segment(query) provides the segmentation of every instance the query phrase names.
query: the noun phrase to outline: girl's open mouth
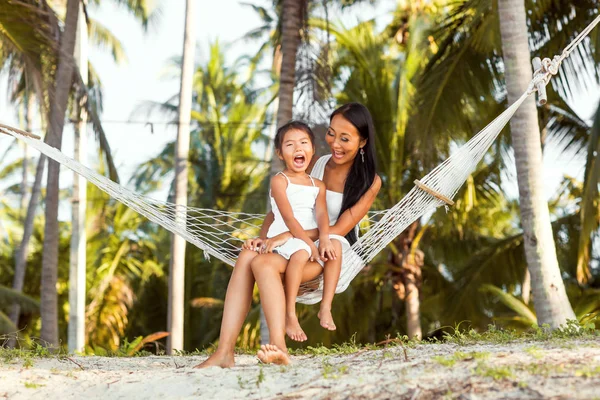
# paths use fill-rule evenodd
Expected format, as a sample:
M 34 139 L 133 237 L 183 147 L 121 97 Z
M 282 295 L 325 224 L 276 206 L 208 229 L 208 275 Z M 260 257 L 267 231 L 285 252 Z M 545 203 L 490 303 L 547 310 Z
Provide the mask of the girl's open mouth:
M 293 160 L 294 164 L 295 167 L 300 168 L 304 166 L 305 162 L 305 156 L 301 155 L 296 155 Z

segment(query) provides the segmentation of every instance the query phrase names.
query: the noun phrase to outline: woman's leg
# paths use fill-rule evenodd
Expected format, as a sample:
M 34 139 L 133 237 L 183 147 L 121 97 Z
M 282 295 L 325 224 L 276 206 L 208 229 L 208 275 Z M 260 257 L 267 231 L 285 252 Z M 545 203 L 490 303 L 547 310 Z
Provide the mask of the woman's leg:
M 341 270 L 342 256 L 341 258 L 342 250 L 341 243 L 337 240 L 333 239 L 332 241 L 336 254 L 341 255 L 336 258 L 337 259 L 329 260 L 325 263 L 323 274 L 324 285 L 323 288 L 323 295 L 318 316 L 319 317 L 321 326 L 329 330 L 335 330 L 336 328 L 331 312 L 333 298 L 338 283 Z
M 249 250 L 242 250 L 237 260 L 228 285 L 224 305 L 224 309 L 221 327 L 219 344 L 217 350 L 204 362 L 196 366 L 196 368 L 202 368 L 211 366 L 230 367 L 234 366 L 234 350 L 236 341 L 244 321 L 249 311 L 252 300 L 252 294 L 255 281 L 251 266 L 251 262 L 259 253 Z
M 252 260 L 251 266 L 259 291 L 261 303 L 269 331 L 270 339 L 270 344 L 274 345 L 287 355 L 287 349 L 285 341 L 285 294 L 282 279 L 282 275 L 286 269 L 288 261 L 280 255 L 272 253 L 262 254 Z
M 303 341 L 307 340 L 307 336 L 299 324 L 296 312 L 296 299 L 302 279 L 303 271 L 309 259 L 309 254 L 303 250 L 299 250 L 291 256 L 285 271 L 285 286 L 286 308 L 286 320 L 285 329 L 287 334 L 292 340 L 299 341 Z
M 252 267 L 261 296 L 261 304 L 262 304 L 270 334 L 270 344 L 261 346 L 261 350 L 257 354 L 258 358 L 265 363 L 289 364 L 290 362 L 285 341 L 285 296 L 281 276 L 286 270 L 288 261 L 276 254 L 264 254 L 255 258 L 252 263 Z M 309 262 L 304 269 L 302 279 L 302 283 L 318 277 L 322 271 L 322 267 L 317 262 Z

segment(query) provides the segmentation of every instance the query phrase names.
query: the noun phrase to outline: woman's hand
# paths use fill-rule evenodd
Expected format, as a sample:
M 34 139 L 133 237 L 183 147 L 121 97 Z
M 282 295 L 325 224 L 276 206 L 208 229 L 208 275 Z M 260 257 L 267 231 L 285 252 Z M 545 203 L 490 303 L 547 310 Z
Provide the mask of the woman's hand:
M 272 253 L 274 248 L 278 247 L 286 243 L 289 239 L 293 237 L 290 232 L 284 232 L 278 235 L 277 235 L 272 238 L 265 239 L 262 244 L 260 251 L 261 254 Z
M 331 241 L 328 236 L 319 240 L 319 251 L 320 257 L 324 262 L 329 260 L 332 259 L 336 260 L 336 252 Z
M 253 238 L 245 241 L 242 246 L 242 249 L 252 250 L 253 251 L 260 252 L 260 250 L 264 244 L 264 240 L 260 238 Z

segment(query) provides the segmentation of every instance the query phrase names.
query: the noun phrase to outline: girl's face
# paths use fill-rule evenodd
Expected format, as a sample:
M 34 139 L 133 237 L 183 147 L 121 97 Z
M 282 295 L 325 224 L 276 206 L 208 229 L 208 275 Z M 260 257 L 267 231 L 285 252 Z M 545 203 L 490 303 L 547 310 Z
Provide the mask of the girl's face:
M 292 129 L 285 133 L 282 140 L 281 149 L 277 151 L 278 157 L 284 161 L 288 170 L 300 173 L 305 172 L 314 154 L 314 148 L 309 134 L 302 130 Z
M 328 130 L 326 134 L 326 140 L 331 149 L 333 162 L 340 165 L 353 162 L 359 151 L 366 143 L 366 139 L 363 139 L 354 125 L 344 118 L 342 115 L 338 114 L 332 119 Z

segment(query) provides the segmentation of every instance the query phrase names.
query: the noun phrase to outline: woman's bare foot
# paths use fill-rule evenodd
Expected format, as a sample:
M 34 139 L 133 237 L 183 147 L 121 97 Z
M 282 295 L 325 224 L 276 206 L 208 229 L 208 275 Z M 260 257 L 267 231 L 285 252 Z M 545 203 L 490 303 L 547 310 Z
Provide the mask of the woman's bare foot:
M 322 327 L 331 331 L 336 330 L 336 326 L 333 320 L 332 314 L 330 309 L 320 309 L 319 314 L 318 312 L 318 317 L 320 320 L 320 324 Z
M 304 331 L 303 331 L 295 314 L 291 315 L 286 315 L 286 334 L 293 340 L 301 342 L 306 341 L 307 337 Z
M 288 354 L 277 347 L 277 346 L 269 344 L 270 345 L 262 345 L 260 350 L 258 351 L 257 356 L 262 363 L 269 364 L 271 363 L 279 365 L 288 365 L 291 361 Z
M 208 359 L 192 368 L 200 368 L 198 369 L 216 366 L 223 368 L 230 368 L 234 366 L 234 358 L 233 354 L 222 354 L 218 352 L 214 352 Z

